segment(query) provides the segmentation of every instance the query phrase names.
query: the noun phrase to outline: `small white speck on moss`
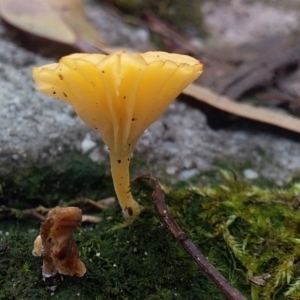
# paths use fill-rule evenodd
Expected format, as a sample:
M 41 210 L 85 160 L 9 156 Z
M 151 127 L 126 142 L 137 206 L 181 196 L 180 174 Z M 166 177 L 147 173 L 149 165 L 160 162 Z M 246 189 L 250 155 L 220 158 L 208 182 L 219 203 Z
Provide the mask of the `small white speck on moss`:
M 244 172 L 243 173 L 245 177 L 245 178 L 250 180 L 258 178 L 258 176 L 259 176 L 257 172 L 252 169 L 246 169 L 242 171 Z

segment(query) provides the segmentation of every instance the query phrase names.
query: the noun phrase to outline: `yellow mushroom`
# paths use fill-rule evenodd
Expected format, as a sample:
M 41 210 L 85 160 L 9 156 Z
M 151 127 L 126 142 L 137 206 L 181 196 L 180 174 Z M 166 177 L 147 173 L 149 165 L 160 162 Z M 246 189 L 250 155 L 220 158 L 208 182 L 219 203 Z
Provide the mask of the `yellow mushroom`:
M 138 140 L 146 128 L 158 118 L 175 98 L 192 82 L 202 73 L 202 64 L 197 60 L 189 56 L 162 52 L 149 52 L 138 54 L 119 52 L 110 55 L 96 54 L 74 54 L 61 58 L 59 62 L 33 68 L 33 76 L 37 89 L 43 93 L 59 99 L 72 105 L 80 118 L 87 124 L 99 132 L 110 151 L 111 171 L 115 189 L 118 199 L 125 217 L 130 218 L 136 217 L 141 212 L 141 206 L 133 199 L 130 189 L 129 166 L 130 156 Z

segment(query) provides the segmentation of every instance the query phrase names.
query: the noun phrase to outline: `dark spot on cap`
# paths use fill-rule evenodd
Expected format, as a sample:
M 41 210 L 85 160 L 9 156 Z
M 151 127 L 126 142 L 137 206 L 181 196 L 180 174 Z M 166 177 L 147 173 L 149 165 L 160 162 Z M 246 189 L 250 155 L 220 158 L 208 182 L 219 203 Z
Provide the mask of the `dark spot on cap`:
M 50 243 L 51 243 L 52 239 L 53 238 L 48 238 L 47 242 Z
M 132 118 L 132 121 L 135 121 L 136 119 L 137 118 Z
M 102 73 L 105 73 L 104 69 L 103 71 L 102 69 Z
M 60 80 L 63 80 L 63 76 L 60 74 L 58 75 Z
M 133 215 L 133 211 L 131 207 L 128 207 L 127 209 L 129 216 L 132 216 Z
M 67 94 L 63 92 L 63 94 L 66 98 L 67 96 Z
M 123 99 L 126 99 L 126 96 L 124 96 Z
M 54 90 L 53 92 L 54 96 L 56 93 Z
M 120 165 L 121 161 L 120 158 L 119 160 L 117 160 Z

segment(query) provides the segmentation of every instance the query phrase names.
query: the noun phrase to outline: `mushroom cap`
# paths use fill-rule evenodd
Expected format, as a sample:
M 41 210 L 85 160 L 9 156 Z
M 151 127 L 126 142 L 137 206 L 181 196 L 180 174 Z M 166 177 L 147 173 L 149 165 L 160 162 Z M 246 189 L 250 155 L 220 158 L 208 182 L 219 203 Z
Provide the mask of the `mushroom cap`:
M 202 64 L 197 60 L 189 56 L 162 52 L 149 52 L 138 54 L 120 52 L 109 55 L 97 54 L 74 54 L 61 58 L 59 62 L 32 69 L 37 89 L 46 94 L 57 98 L 72 105 L 78 115 L 86 124 L 100 132 L 104 141 L 112 151 L 123 151 L 127 148 L 132 149 L 145 129 L 159 117 L 173 100 L 193 81 L 202 73 Z

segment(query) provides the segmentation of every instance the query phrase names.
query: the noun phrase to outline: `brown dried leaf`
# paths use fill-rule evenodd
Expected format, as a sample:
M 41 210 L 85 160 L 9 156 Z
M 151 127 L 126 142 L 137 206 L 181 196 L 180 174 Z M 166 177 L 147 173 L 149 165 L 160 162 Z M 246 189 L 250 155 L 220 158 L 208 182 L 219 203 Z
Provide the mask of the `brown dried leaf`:
M 250 282 L 251 282 L 259 286 L 265 286 L 266 284 L 266 279 L 267 281 L 270 277 L 271 279 L 271 275 L 267 273 L 262 273 L 261 275 L 250 277 L 248 278 Z
M 105 48 L 105 44 L 104 40 L 94 27 L 90 24 L 86 18 L 82 1 L 80 0 L 0 0 L 0 15 L 6 22 L 20 29 L 35 35 L 55 41 L 73 46 L 83 51 L 88 52 L 102 51 L 102 48 Z
M 234 114 L 238 116 L 265 123 L 273 125 L 289 130 L 300 133 L 300 119 L 294 117 L 289 115 L 265 108 L 252 106 L 252 105 L 237 102 L 227 97 L 219 95 L 213 92 L 209 89 L 196 84 L 192 84 L 183 91 L 183 94 L 193 97 L 197 100 L 208 104 L 223 111 Z

